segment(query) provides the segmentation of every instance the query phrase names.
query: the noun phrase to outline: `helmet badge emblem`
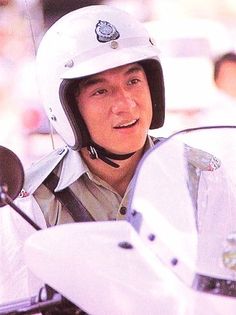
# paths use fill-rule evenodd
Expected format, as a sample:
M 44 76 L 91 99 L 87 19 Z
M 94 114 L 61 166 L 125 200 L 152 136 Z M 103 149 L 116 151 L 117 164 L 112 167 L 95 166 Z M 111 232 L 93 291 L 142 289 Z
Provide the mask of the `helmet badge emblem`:
M 95 32 L 97 36 L 97 39 L 98 41 L 103 43 L 118 39 L 120 36 L 120 35 L 116 28 L 110 23 L 106 21 L 99 20 L 99 21 L 96 25 Z

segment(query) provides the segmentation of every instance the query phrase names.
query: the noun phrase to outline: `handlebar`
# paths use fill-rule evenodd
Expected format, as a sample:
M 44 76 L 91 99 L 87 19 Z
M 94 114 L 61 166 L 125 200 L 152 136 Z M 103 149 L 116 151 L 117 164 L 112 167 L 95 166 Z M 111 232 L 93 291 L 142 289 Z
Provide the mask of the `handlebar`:
M 20 300 L 0 305 L 0 315 L 19 315 L 36 314 L 40 313 L 44 315 L 86 315 L 86 313 L 81 310 L 75 305 L 69 301 L 59 293 L 50 288 L 46 286 L 40 290 L 38 295 L 25 299 L 20 299 Z

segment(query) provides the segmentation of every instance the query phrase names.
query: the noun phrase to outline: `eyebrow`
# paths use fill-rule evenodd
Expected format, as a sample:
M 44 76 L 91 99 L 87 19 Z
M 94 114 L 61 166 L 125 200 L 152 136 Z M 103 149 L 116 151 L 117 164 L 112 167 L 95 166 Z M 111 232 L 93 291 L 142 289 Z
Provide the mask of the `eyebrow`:
M 132 67 L 128 69 L 125 73 L 127 75 L 137 72 L 144 70 L 143 69 L 141 65 L 133 65 L 135 66 L 130 66 Z
M 86 88 L 96 84 L 105 82 L 106 81 L 103 77 L 99 77 L 99 73 L 97 78 L 96 75 L 93 75 L 88 77 L 81 80 L 80 85 L 79 83 L 80 89 L 82 86 L 82 88 L 86 87 Z M 133 65 L 126 71 L 125 71 L 124 75 L 127 76 L 133 73 L 135 73 L 143 70 L 142 66 L 140 65 Z

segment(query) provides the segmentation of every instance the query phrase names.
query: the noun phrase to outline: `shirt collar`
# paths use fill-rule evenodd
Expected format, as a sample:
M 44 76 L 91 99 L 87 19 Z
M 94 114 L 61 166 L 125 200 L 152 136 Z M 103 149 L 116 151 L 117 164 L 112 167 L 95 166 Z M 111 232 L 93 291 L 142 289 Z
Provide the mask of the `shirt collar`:
M 60 173 L 60 178 L 58 183 L 55 189 L 55 191 L 60 191 L 69 186 L 74 182 L 79 179 L 82 175 L 86 173 L 88 174 L 90 178 L 93 177 L 86 164 L 83 160 L 79 152 L 71 149 L 68 149 L 68 151 L 64 158 L 62 162 L 62 165 Z M 149 135 L 145 144 L 144 151 L 145 152 L 147 151 L 154 146 L 154 144 L 153 140 Z
M 62 162 L 62 164 L 60 172 L 59 181 L 55 189 L 55 191 L 59 191 L 69 186 L 78 179 L 84 174 L 89 172 L 89 170 L 86 164 L 83 160 L 79 152 L 71 149 L 69 149 L 68 152 L 64 158 Z
M 144 152 L 146 152 L 150 149 L 154 147 L 155 143 L 154 145 L 154 139 L 149 135 L 148 135 L 144 148 Z

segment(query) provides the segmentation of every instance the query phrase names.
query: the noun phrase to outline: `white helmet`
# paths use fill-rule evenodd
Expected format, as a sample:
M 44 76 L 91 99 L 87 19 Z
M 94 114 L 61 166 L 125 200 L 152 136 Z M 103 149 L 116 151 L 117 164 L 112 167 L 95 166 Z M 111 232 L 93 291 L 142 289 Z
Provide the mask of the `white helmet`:
M 152 98 L 153 108 L 153 117 L 150 129 L 160 128 L 164 122 L 164 87 L 162 70 L 158 56 L 158 51 L 143 25 L 128 14 L 116 8 L 105 5 L 89 6 L 70 12 L 57 21 L 45 34 L 39 46 L 37 57 L 37 61 L 38 81 L 44 107 L 48 116 L 57 132 L 72 149 L 78 150 L 87 145 L 90 137 L 88 131 L 76 105 L 73 92 L 74 80 L 90 75 L 123 65 L 135 62 L 141 62 L 143 66 L 147 76 Z

